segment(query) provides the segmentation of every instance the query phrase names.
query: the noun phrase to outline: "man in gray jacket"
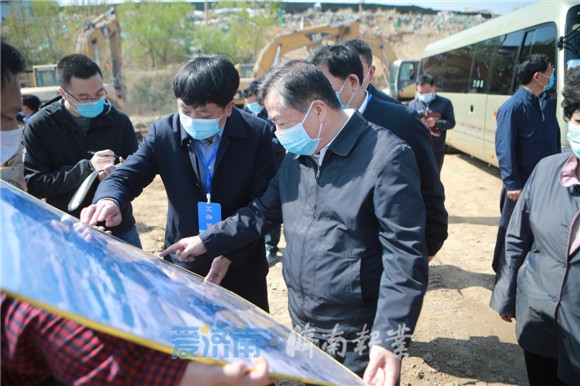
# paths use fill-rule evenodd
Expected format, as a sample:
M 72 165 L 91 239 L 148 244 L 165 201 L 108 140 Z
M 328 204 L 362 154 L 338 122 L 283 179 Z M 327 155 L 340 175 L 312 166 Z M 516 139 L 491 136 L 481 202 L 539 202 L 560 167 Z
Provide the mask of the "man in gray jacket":
M 286 244 L 283 272 L 288 289 L 290 314 L 295 330 L 308 337 L 322 349 L 370 383 L 382 378 L 385 385 L 396 385 L 400 374 L 401 358 L 406 356 L 408 343 L 418 318 L 428 279 L 428 264 L 425 240 L 425 209 L 421 195 L 419 171 L 412 150 L 407 144 L 385 129 L 368 122 L 355 110 L 342 110 L 329 81 L 315 65 L 295 60 L 268 74 L 260 91 L 260 97 L 277 129 L 276 134 L 281 143 L 289 152 L 264 195 L 230 217 L 197 236 L 183 239 L 165 250 L 162 255 L 174 252 L 178 259 L 188 261 L 205 252 L 213 258 L 255 240 L 283 221 Z M 299 350 L 288 342 L 287 350 Z

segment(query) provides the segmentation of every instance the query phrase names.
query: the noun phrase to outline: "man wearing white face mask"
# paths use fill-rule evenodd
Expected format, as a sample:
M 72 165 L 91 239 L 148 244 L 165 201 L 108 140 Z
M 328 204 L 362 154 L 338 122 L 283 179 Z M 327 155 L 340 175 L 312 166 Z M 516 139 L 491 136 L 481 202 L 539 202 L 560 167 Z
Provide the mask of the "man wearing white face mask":
M 82 207 L 91 204 L 93 190 L 88 192 L 85 199 L 77 208 L 69 209 L 69 202 L 86 179 L 96 173 L 98 180 L 102 181 L 115 170 L 115 163 L 120 162 L 137 150 L 138 144 L 133 125 L 127 116 L 108 103 L 101 70 L 93 60 L 83 54 L 73 54 L 61 58 L 57 64 L 57 75 L 59 83 L 61 99 L 56 101 L 41 109 L 29 119 L 24 131 L 24 145 L 26 149 L 24 163 L 26 180 L 29 192 L 38 198 L 46 198 L 46 202 L 78 218 Z M 123 222 L 109 229 L 113 235 L 139 248 L 141 244 L 131 206 L 123 207 Z
M 508 224 L 517 201 L 528 178 L 539 161 L 543 158 L 560 152 L 560 131 L 556 116 L 555 103 L 547 92 L 554 83 L 554 69 L 548 56 L 541 54 L 535 54 L 522 59 L 515 70 L 520 87 L 497 111 L 497 127 L 495 141 L 495 148 L 500 167 L 503 184 L 500 196 L 500 210 L 501 214 L 493 257 L 492 266 L 495 271 L 500 260 L 505 253 L 505 235 Z
M 446 132 L 455 126 L 455 120 L 453 106 L 450 100 L 436 94 L 436 86 L 434 78 L 431 75 L 423 74 L 417 80 L 416 84 L 418 97 L 410 102 L 408 108 L 419 113 L 423 122 L 428 128 L 431 134 L 431 140 L 439 172 L 441 172 L 444 160 Z
M 0 75 L 1 77 L 1 98 L 0 151 L 0 178 L 14 185 L 23 190 L 27 190 L 23 172 L 23 148 L 21 144 L 22 129 L 18 128 L 17 116 L 21 106 L 20 84 L 17 78 L 17 74 L 25 70 L 25 62 L 24 58 L 20 52 L 10 45 L 2 41 L 0 57 L 2 58 Z
M 283 272 L 288 289 L 288 306 L 293 325 L 298 332 L 307 333 L 319 347 L 371 384 L 396 385 L 400 374 L 401 363 L 420 312 L 428 278 L 428 263 L 425 239 L 425 207 L 421 196 L 419 171 L 411 148 L 392 133 L 367 121 L 357 111 L 341 109 L 330 82 L 315 65 L 301 61 L 291 61 L 267 74 L 260 90 L 260 97 L 277 129 L 276 134 L 289 153 L 264 194 L 225 220 L 197 236 L 182 239 L 161 253 L 163 257 L 172 254 L 181 261 L 195 261 L 205 253 L 225 254 L 255 240 L 283 221 L 286 244 Z M 288 349 L 295 350 L 289 340 Z
M 93 204 L 83 210 L 81 221 L 93 225 L 103 221 L 109 226 L 117 224 L 122 218 L 120 209 L 129 204 L 158 174 L 163 181 L 169 203 L 165 236 L 165 247 L 184 237 L 196 235 L 250 202 L 264 192 L 275 172 L 274 167 L 271 131 L 269 123 L 234 107 L 234 97 L 239 85 L 239 75 L 233 64 L 222 56 L 198 56 L 179 69 L 173 81 L 173 89 L 177 104 L 177 112 L 155 122 L 151 126 L 138 151 L 98 187 Z M 268 312 L 268 303 L 266 278 L 268 271 L 265 253 L 265 243 L 263 238 L 223 255 L 206 254 L 193 262 L 182 262 L 169 254 L 165 259 L 205 277 L 209 281 L 220 284 Z

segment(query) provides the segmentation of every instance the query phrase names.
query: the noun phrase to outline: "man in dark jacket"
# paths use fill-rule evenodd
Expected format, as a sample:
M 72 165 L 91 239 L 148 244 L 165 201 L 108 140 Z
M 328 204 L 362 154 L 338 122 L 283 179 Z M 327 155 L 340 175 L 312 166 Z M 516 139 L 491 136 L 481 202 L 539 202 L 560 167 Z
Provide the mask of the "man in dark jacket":
M 429 133 L 416 114 L 410 112 L 400 104 L 392 104 L 376 98 L 363 88 L 361 82 L 363 67 L 357 54 L 340 44 L 330 46 L 323 46 L 317 49 L 309 56 L 308 61 L 316 65 L 326 76 L 334 89 L 341 104 L 356 109 L 369 121 L 389 130 L 408 143 L 413 150 L 418 165 L 421 178 L 421 191 L 426 210 L 426 237 L 428 252 L 431 259 L 439 251 L 448 235 L 448 215 L 444 205 L 445 198 L 443 185 L 441 182 L 429 137 Z
M 181 260 L 189 261 L 206 252 L 211 256 L 221 255 L 257 239 L 283 220 L 286 244 L 283 272 L 288 289 L 289 312 L 295 329 L 310 338 L 330 355 L 372 384 L 380 378 L 383 385 L 395 385 L 400 375 L 401 358 L 407 354 L 407 346 L 419 315 L 428 278 L 428 263 L 425 239 L 425 210 L 421 195 L 419 173 L 413 152 L 407 144 L 390 132 L 367 121 L 357 112 L 342 109 L 328 80 L 316 66 L 302 61 L 293 61 L 268 73 L 259 94 L 277 129 L 276 134 L 288 153 L 265 194 L 232 216 L 197 236 L 181 240 L 163 252 L 162 256 L 172 253 Z M 288 342 L 287 350 L 299 350 Z
M 274 174 L 274 167 L 270 123 L 234 108 L 234 97 L 239 84 L 239 76 L 233 64 L 221 56 L 198 56 L 179 69 L 174 79 L 173 86 L 179 112 L 168 116 L 152 124 L 138 151 L 98 187 L 93 204 L 83 211 L 81 220 L 92 225 L 105 221 L 108 226 L 121 220 L 121 209 L 130 203 L 158 174 L 163 181 L 169 202 L 165 235 L 166 247 L 185 237 L 196 235 L 220 220 L 230 215 L 263 193 Z M 266 276 L 268 272 L 263 239 L 228 252 L 225 256 L 205 255 L 192 262 L 181 262 L 170 255 L 165 258 L 234 292 L 268 312 Z
M 268 114 L 266 110 L 258 101 L 257 95 L 260 84 L 260 79 L 255 79 L 248 84 L 243 90 L 242 93 L 245 103 L 244 110 L 264 120 L 268 120 Z M 269 267 L 273 266 L 281 260 L 277 255 L 279 251 L 278 245 L 281 237 L 281 225 L 275 227 L 265 237 L 267 255 L 267 259 Z M 271 124 L 272 142 L 274 156 L 275 170 L 278 170 L 286 153 L 286 151 L 280 143 L 274 133 L 276 128 Z
M 68 204 L 79 187 L 93 172 L 98 173 L 98 180 L 102 180 L 115 170 L 114 164 L 118 158 L 120 162 L 137 150 L 138 144 L 134 129 L 128 117 L 107 102 L 101 70 L 95 62 L 85 55 L 74 54 L 63 57 L 57 64 L 57 72 L 60 88 L 61 99 L 43 108 L 28 120 L 24 134 L 25 157 L 24 161 L 25 175 L 29 193 L 39 198 L 46 198 L 46 202 L 78 218 L 83 205 L 74 210 L 68 211 Z M 123 209 L 123 221 L 110 229 L 115 236 L 136 246 L 141 247 L 131 206 L 127 205 Z M 90 204 L 93 195 L 89 194 L 85 204 Z
M 372 49 L 368 43 L 360 39 L 351 39 L 340 43 L 344 45 L 348 48 L 354 50 L 359 56 L 363 66 L 363 70 L 362 87 L 371 94 L 374 98 L 396 104 L 401 105 L 401 102 L 378 89 L 371 83 L 374 78 L 374 75 L 376 68 L 372 63 L 373 59 Z
M 452 129 L 455 125 L 455 120 L 453 106 L 450 100 L 436 94 L 436 86 L 434 78 L 430 75 L 424 74 L 417 79 L 417 85 L 418 97 L 409 103 L 409 109 L 419 113 L 424 124 L 429 128 L 431 135 L 433 149 L 437 162 L 439 172 L 441 172 L 443 164 L 445 152 L 445 147 L 446 131 Z
M 556 116 L 555 104 L 547 93 L 554 83 L 554 69 L 548 56 L 540 54 L 535 54 L 525 58 L 517 65 L 517 76 L 520 86 L 516 93 L 499 108 L 497 113 L 496 152 L 500 167 L 503 184 L 500 196 L 500 210 L 501 214 L 492 265 L 495 272 L 500 260 L 505 253 L 505 234 L 513 211 L 517 201 L 528 178 L 539 161 L 543 158 L 560 152 L 560 131 Z

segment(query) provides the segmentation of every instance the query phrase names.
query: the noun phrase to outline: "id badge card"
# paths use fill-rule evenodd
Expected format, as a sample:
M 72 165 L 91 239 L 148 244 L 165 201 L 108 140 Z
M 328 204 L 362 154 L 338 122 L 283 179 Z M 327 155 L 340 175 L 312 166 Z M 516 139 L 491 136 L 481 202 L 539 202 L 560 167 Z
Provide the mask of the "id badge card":
M 200 233 L 208 229 L 216 223 L 221 221 L 221 206 L 219 203 L 207 202 L 198 202 L 198 217 L 199 231 Z

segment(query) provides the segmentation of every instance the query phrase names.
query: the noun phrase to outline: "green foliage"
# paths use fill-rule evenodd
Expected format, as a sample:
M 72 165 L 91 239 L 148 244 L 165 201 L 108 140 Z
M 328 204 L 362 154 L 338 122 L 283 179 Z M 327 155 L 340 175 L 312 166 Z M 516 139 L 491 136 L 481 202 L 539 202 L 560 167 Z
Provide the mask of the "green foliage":
M 63 55 L 70 53 L 67 49 L 67 40 L 68 38 L 66 20 L 61 16 L 58 4 L 50 1 L 36 1 L 27 4 L 27 8 L 18 2 L 9 2 L 9 13 L 2 23 L 2 36 L 6 37 L 15 46 L 22 51 L 26 58 L 28 65 L 44 63 L 54 63 Z
M 189 55 L 189 41 L 192 33 L 193 25 L 187 18 L 187 14 L 194 9 L 189 4 L 182 2 L 161 3 L 152 1 L 143 1 L 139 2 L 129 2 L 118 7 L 119 17 L 122 24 L 122 29 L 126 37 L 123 44 L 128 49 L 135 63 L 142 68 L 161 68 L 171 63 L 182 62 L 186 61 Z
M 219 0 L 213 6 L 214 13 L 217 17 L 219 30 L 215 27 L 203 27 L 209 31 L 197 31 L 196 36 L 199 45 L 204 48 L 203 52 L 218 52 L 228 55 L 235 63 L 253 61 L 262 49 L 272 37 L 277 35 L 278 28 L 278 15 L 282 3 L 274 1 L 231 1 Z
M 56 1 L 39 0 L 27 2 L 10 2 L 8 12 L 2 24 L 1 30 L 2 36 L 6 38 L 25 55 L 29 69 L 32 65 L 56 63 L 63 56 L 74 53 L 74 37 L 78 31 L 87 20 L 91 20 L 98 15 L 104 12 L 109 8 L 104 3 L 100 5 L 80 5 L 83 0 L 77 0 L 79 5 L 64 7 L 60 7 Z
M 282 3 L 274 1 L 218 1 L 213 4 L 209 22 L 195 20 L 193 6 L 183 1 L 161 2 L 150 0 L 128 0 L 124 3 L 116 5 L 122 32 L 123 68 L 127 85 L 129 114 L 165 114 L 175 110 L 175 102 L 171 87 L 171 83 L 176 70 L 193 55 L 219 53 L 227 56 L 235 63 L 245 63 L 254 61 L 261 49 L 280 31 L 278 17 Z M 109 0 L 76 0 L 76 5 L 61 7 L 53 0 L 35 0 L 29 2 L 19 1 L 9 2 L 10 9 L 1 26 L 1 35 L 26 55 L 28 65 L 56 63 L 62 56 L 74 53 L 74 38 L 83 25 L 110 9 Z

